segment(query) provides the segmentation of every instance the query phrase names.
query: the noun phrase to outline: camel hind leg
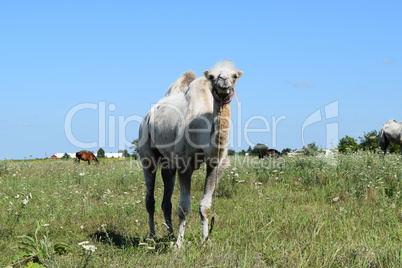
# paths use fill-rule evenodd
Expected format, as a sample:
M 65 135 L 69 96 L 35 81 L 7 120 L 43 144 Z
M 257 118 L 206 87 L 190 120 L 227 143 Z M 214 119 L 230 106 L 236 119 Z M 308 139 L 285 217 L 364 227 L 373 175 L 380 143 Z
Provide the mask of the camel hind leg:
M 168 227 L 168 229 L 169 235 L 174 237 L 173 233 L 172 218 L 172 206 L 171 199 L 174 189 L 176 172 L 176 168 L 172 165 L 172 163 L 165 159 L 162 162 L 162 171 L 161 171 L 164 184 L 164 191 L 162 205 L 162 212 L 163 210 L 165 220 Z
M 386 151 L 390 143 L 389 139 L 388 139 L 384 130 L 385 129 L 381 129 L 379 133 L 379 139 L 380 147 L 384 152 L 384 157 L 386 153 Z
M 154 213 L 155 211 L 155 202 L 154 193 L 155 187 L 156 167 L 154 166 L 150 167 L 143 167 L 143 170 L 146 187 L 146 195 L 145 199 L 147 212 L 148 212 L 149 220 L 148 222 L 150 231 L 150 237 L 154 237 L 155 235 Z
M 384 139 L 380 144 L 381 149 L 384 151 L 384 157 L 386 154 L 387 149 L 390 144 L 390 142 L 385 136 Z
M 155 182 L 156 174 L 161 158 L 160 154 L 156 151 L 150 151 L 145 155 L 140 154 L 141 158 L 141 162 L 143 169 L 144 178 L 146 187 L 146 192 L 145 203 L 149 218 L 148 222 L 149 226 L 150 234 L 149 232 L 150 237 L 154 237 L 156 233 L 155 232 L 154 216 L 155 208 L 155 200 L 154 196 L 155 188 Z
M 178 230 L 178 234 L 176 243 L 176 247 L 180 248 L 184 241 L 184 235 L 186 223 L 186 220 L 189 215 L 191 211 L 191 202 L 190 198 L 191 190 L 191 177 L 194 170 L 190 167 L 186 167 L 178 169 L 178 173 L 180 188 L 180 199 L 178 209 L 179 223 Z

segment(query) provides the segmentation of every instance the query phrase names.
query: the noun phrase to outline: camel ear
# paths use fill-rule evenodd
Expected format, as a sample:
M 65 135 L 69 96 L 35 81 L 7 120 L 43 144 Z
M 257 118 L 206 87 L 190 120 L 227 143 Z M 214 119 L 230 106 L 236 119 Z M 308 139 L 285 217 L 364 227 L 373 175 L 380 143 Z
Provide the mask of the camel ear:
M 207 70 L 203 72 L 203 73 L 206 79 L 207 78 L 209 80 L 213 80 L 214 79 L 214 75 L 209 73 L 209 71 Z
M 237 71 L 237 79 L 238 79 L 243 75 L 243 71 L 239 71 L 241 70 Z

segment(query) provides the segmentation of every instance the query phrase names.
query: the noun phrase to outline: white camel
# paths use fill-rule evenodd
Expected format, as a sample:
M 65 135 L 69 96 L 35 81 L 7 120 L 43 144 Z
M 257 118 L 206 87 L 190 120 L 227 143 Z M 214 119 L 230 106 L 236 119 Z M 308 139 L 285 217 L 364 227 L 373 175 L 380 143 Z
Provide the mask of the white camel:
M 178 248 L 183 244 L 186 219 L 190 213 L 190 201 L 191 179 L 193 171 L 200 168 L 200 164 L 205 162 L 207 172 L 205 180 L 204 193 L 199 208 L 202 224 L 202 245 L 208 240 L 208 217 L 210 213 L 213 192 L 219 179 L 228 165 L 227 152 L 227 144 L 229 136 L 230 116 L 230 102 L 234 95 L 235 82 L 242 76 L 243 72 L 235 69 L 234 65 L 230 60 L 217 63 L 211 70 L 204 71 L 204 76 L 196 79 L 193 71 L 186 72 L 170 86 L 166 94 L 148 113 L 143 120 L 139 132 L 139 154 L 141 158 L 146 186 L 146 206 L 149 216 L 150 235 L 155 236 L 154 219 L 155 201 L 154 197 L 155 177 L 158 167 L 161 166 L 164 189 L 162 207 L 169 234 L 173 236 L 171 196 L 174 188 L 176 173 L 178 174 L 180 189 L 180 199 L 178 207 L 179 224 L 176 245 Z
M 402 152 L 402 122 L 398 122 L 395 120 L 388 120 L 383 126 L 379 133 L 379 137 L 380 145 L 381 148 L 384 152 L 384 156 L 386 153 L 386 151 L 388 147 L 391 142 L 397 144 L 399 144 L 401 149 L 401 154 Z

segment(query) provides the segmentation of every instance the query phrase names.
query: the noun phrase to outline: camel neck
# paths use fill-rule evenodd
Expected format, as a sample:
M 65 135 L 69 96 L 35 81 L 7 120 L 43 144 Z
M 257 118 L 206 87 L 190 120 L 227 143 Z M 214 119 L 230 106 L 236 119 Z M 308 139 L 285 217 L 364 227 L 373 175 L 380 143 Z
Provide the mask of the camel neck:
M 216 157 L 219 159 L 226 158 L 227 150 L 227 144 L 229 140 L 230 119 L 231 113 L 231 109 L 229 104 L 223 106 L 216 104 L 214 108 L 215 110 L 215 122 L 214 133 L 215 139 L 214 145 L 217 149 L 217 153 Z

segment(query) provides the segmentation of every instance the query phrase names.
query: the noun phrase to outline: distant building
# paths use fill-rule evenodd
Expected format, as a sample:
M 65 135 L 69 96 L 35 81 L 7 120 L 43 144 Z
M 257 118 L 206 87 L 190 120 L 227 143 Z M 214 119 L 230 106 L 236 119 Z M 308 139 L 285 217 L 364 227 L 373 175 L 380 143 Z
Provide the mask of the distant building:
M 293 150 L 293 151 L 288 153 L 287 155 L 288 157 L 292 157 L 300 155 L 304 155 L 304 152 L 300 150 Z
M 120 158 L 124 157 L 123 153 L 105 153 L 105 158 Z M 61 159 L 64 155 L 66 153 L 56 153 L 49 157 L 51 159 Z M 76 153 L 67 153 L 70 157 L 71 158 L 76 158 Z M 97 156 L 96 152 L 95 155 L 96 156 Z
M 66 154 L 64 153 L 55 153 L 57 154 L 53 154 L 50 158 L 51 159 L 60 159 Z M 67 156 L 68 154 L 70 158 L 75 158 L 76 156 L 76 154 L 74 153 L 67 153 Z
M 105 153 L 105 158 L 120 158 L 124 157 L 123 153 Z M 95 155 L 97 155 L 96 153 Z

